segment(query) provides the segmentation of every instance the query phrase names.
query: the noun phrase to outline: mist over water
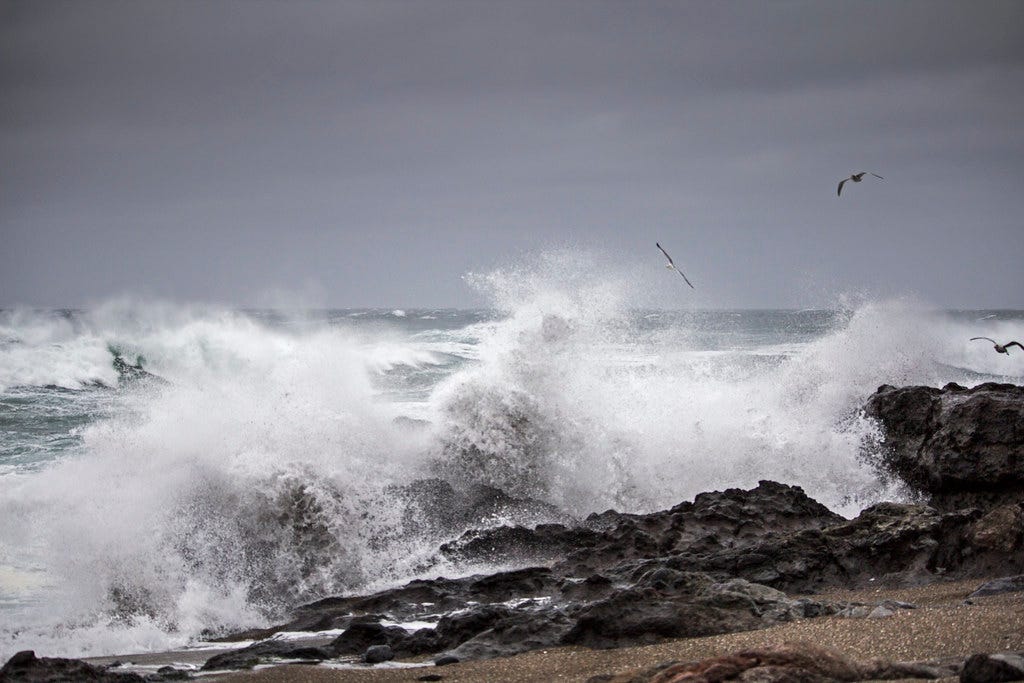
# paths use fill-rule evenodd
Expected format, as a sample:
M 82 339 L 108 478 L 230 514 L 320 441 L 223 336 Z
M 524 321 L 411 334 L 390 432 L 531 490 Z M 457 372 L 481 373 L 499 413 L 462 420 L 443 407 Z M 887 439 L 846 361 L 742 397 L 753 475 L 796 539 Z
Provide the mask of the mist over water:
M 546 261 L 531 269 L 468 278 L 492 303 L 487 311 L 316 311 L 297 314 L 119 301 L 85 312 L 5 311 L 0 318 L 0 659 L 29 646 L 49 655 L 81 655 L 167 648 L 195 641 L 205 632 L 267 623 L 302 601 L 432 575 L 466 572 L 439 559 L 436 546 L 462 529 L 427 529 L 404 487 L 419 480 L 442 477 L 459 490 L 485 483 L 515 497 L 540 499 L 575 517 L 611 508 L 635 513 L 670 507 L 703 491 L 754 486 L 761 478 L 801 485 L 809 495 L 848 517 L 876 500 L 899 498 L 864 460 L 875 427 L 859 413 L 864 400 L 880 385 L 1021 381 L 1024 355 L 1002 356 L 971 336 L 1017 337 L 1024 317 L 1018 312 L 943 312 L 905 301 L 869 302 L 850 309 L 823 311 L 657 311 L 636 309 L 629 284 L 598 278 L 586 265 Z M 169 383 L 118 387 L 110 347 Z

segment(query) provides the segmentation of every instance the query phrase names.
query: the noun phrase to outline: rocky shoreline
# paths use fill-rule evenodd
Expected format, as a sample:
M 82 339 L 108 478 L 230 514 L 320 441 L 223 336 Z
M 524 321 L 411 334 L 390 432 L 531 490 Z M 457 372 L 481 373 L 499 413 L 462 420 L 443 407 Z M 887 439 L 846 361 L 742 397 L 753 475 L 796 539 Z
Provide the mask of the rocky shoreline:
M 99 680 L 108 681 L 173 680 L 284 662 L 362 662 L 367 665 L 409 659 L 438 665 L 491 659 L 568 646 L 603 649 L 645 646 L 669 640 L 745 632 L 825 617 L 868 620 L 893 618 L 917 605 L 903 600 L 858 601 L 820 597 L 837 590 L 922 587 L 949 581 L 1004 577 L 980 586 L 977 595 L 1024 592 L 1024 387 L 988 383 L 972 388 L 882 387 L 866 402 L 865 413 L 879 423 L 880 439 L 864 450 L 879 471 L 906 484 L 919 503 L 876 503 L 850 521 L 832 512 L 794 486 L 763 480 L 756 488 L 703 493 L 668 510 L 639 515 L 607 511 L 578 522 L 539 523 L 470 530 L 439 548 L 451 560 L 473 563 L 501 558 L 522 568 L 455 579 L 439 577 L 368 595 L 329 598 L 298 607 L 290 620 L 267 629 L 234 634 L 224 640 L 249 643 L 208 657 L 199 671 L 168 669 L 140 675 L 124 668 L 17 653 L 0 671 L 0 681 Z M 813 643 L 746 650 L 705 662 L 686 662 L 599 677 L 593 681 L 860 680 L 958 677 L 965 681 L 1024 680 L 1024 655 L 1020 652 L 980 652 L 927 662 L 857 661 Z M 443 480 L 430 480 L 412 486 L 437 516 L 472 518 L 487 508 L 517 506 L 519 519 L 552 519 L 557 513 L 534 501 L 515 501 L 499 491 L 456 492 Z M 443 680 L 445 670 L 431 666 L 407 680 Z

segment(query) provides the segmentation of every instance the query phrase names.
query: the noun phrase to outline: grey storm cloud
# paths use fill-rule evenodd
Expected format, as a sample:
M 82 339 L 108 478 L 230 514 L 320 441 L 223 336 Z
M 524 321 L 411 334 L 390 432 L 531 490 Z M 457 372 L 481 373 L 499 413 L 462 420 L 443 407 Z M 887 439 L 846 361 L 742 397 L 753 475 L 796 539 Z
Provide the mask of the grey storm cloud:
M 1018 2 L 173 2 L 0 2 L 0 305 L 81 305 L 122 294 L 252 305 L 265 291 L 317 289 L 331 306 L 466 306 L 480 303 L 460 276 L 528 260 L 533 252 L 570 246 L 641 282 L 643 306 L 827 306 L 838 293 L 910 294 L 946 307 L 1021 307 L 1024 199 L 1017 188 L 1024 166 L 1024 5 Z M 665 243 L 699 288 L 685 301 L 663 273 L 654 241 Z M 886 180 L 835 197 L 838 180 L 857 170 L 877 170 Z

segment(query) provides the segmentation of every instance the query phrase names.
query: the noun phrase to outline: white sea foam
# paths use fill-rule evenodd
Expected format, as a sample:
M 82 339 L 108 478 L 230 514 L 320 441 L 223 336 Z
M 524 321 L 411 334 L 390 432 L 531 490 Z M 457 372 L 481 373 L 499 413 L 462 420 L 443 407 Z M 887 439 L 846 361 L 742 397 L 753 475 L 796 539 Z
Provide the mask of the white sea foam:
M 157 390 L 126 394 L 125 414 L 84 429 L 82 454 L 61 460 L 40 472 L 0 480 L 0 563 L 44 567 L 47 586 L 2 635 L 0 651 L 38 645 L 47 652 L 94 654 L 105 647 L 166 647 L 179 645 L 204 629 L 260 623 L 277 600 L 289 601 L 352 587 L 411 556 L 404 551 L 394 561 L 368 547 L 401 523 L 378 497 L 385 485 L 416 475 L 419 436 L 393 428 L 394 406 L 377 400 L 371 373 L 380 357 L 365 353 L 366 343 L 337 330 L 318 329 L 299 336 L 269 329 L 244 316 L 218 311 L 160 317 L 149 307 L 135 313 L 149 318 L 135 327 L 131 342 L 145 351 L 150 367 L 172 383 Z M 114 325 L 90 336 L 104 353 L 103 341 L 125 330 Z M 97 329 L 110 320 L 103 310 L 93 319 Z M 150 632 L 165 634 L 158 643 Z
M 893 497 L 862 458 L 864 439 L 875 429 L 858 411 L 879 384 L 972 384 L 997 377 L 1020 382 L 1024 354 L 1002 356 L 969 336 L 1020 337 L 1013 320 L 955 318 L 908 301 L 867 303 L 830 318 L 815 331 L 783 330 L 776 338 L 752 342 L 730 329 L 709 343 L 706 315 L 633 311 L 630 286 L 596 277 L 594 265 L 576 256 L 545 259 L 537 266 L 470 278 L 505 317 L 449 329 L 401 330 L 424 319 L 413 314 L 382 327 L 371 314 L 337 316 L 339 326 L 316 321 L 276 326 L 252 316 L 216 308 L 116 302 L 72 317 L 8 311 L 0 322 L 0 387 L 53 384 L 74 388 L 94 379 L 116 384 L 107 346 L 113 344 L 171 383 L 161 388 L 119 392 L 114 416 L 80 430 L 80 447 L 40 471 L 14 470 L 0 476 L 0 605 L 10 617 L 0 628 L 0 658 L 29 647 L 51 655 L 88 655 L 180 647 L 208 630 L 260 624 L 292 603 L 333 593 L 392 585 L 429 569 L 433 575 L 474 569 L 434 563 L 437 540 L 406 531 L 407 515 L 388 486 L 440 474 L 457 483 L 489 483 L 515 495 L 539 498 L 578 515 L 609 508 L 637 512 L 669 507 L 698 493 L 770 479 L 803 486 L 809 495 L 848 517 L 881 497 Z M 429 423 L 395 421 L 399 415 L 425 417 Z
M 805 343 L 768 347 L 767 362 L 749 362 L 753 354 L 693 348 L 696 331 L 684 324 L 651 333 L 628 323 L 620 291 L 602 281 L 517 273 L 498 273 L 476 280 L 511 315 L 480 342 L 480 364 L 448 379 L 435 393 L 433 422 L 441 432 L 442 456 L 452 459 L 452 473 L 523 495 L 538 496 L 579 514 L 608 507 L 636 511 L 667 507 L 703 491 L 733 486 L 751 487 L 764 478 L 799 484 L 812 496 L 844 515 L 853 515 L 870 502 L 899 493 L 885 488 L 863 456 L 862 445 L 876 427 L 859 413 L 864 401 L 881 383 L 940 385 L 952 379 L 971 384 L 977 375 L 1014 367 L 969 345 L 966 325 L 908 300 L 866 304 L 839 317 L 833 330 Z M 623 348 L 628 357 L 645 362 L 622 363 Z

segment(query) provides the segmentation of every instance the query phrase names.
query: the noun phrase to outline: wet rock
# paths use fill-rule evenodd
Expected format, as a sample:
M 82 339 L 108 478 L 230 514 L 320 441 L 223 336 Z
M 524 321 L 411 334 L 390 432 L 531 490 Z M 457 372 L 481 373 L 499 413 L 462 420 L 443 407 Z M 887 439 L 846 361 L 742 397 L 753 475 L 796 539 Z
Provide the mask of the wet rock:
M 425 580 L 419 579 L 411 581 L 404 586 L 364 596 L 332 597 L 299 607 L 295 612 L 295 619 L 275 628 L 279 630 L 321 630 L 343 627 L 355 616 L 378 619 L 383 613 L 396 620 L 409 620 L 427 613 L 444 613 L 466 608 L 473 603 L 496 602 L 554 594 L 558 591 L 559 580 L 545 567 L 527 567 L 520 569 L 488 575 L 477 574 L 457 579 L 440 578 Z M 308 628 L 309 624 L 316 625 L 315 629 Z
M 647 644 L 667 638 L 704 636 L 760 628 L 776 623 L 836 612 L 840 606 L 811 601 L 807 599 L 793 600 L 780 591 L 740 579 L 716 583 L 709 576 L 675 571 L 655 571 L 643 574 L 640 580 L 630 588 L 619 590 L 607 599 L 597 601 L 573 611 L 576 622 L 561 642 L 600 648 Z
M 470 596 L 477 601 L 502 602 L 524 597 L 533 598 L 552 594 L 557 588 L 558 583 L 547 567 L 528 567 L 523 569 L 503 572 L 475 578 L 466 586 Z
M 820 529 L 779 535 L 730 548 L 702 552 L 682 551 L 672 558 L 672 563 L 680 568 L 742 578 L 784 590 L 808 593 L 835 586 L 889 585 L 894 586 L 922 585 L 940 578 L 959 578 L 1007 573 L 1020 566 L 1024 558 L 1020 548 L 1011 553 L 991 551 L 973 545 L 969 529 L 982 513 L 975 509 L 944 513 L 924 505 L 881 503 L 865 509 L 857 518 Z
M 207 671 L 229 669 L 242 669 L 251 668 L 268 660 L 285 659 L 320 661 L 331 659 L 335 656 L 333 652 L 322 647 L 313 646 L 282 640 L 268 640 L 252 644 L 244 648 L 223 652 L 213 656 L 204 663 L 202 670 Z
M 75 659 L 36 657 L 34 650 L 19 651 L 10 658 L 0 670 L 0 683 L 61 683 L 69 681 L 77 681 L 101 683 L 141 683 L 145 680 L 139 675 L 132 673 L 118 673 Z
M 1024 544 L 1008 542 L 1015 518 L 1010 509 L 942 511 L 928 505 L 880 502 L 848 521 L 809 499 L 800 488 L 764 481 L 753 489 L 706 493 L 668 510 L 642 515 L 607 512 L 592 516 L 576 528 L 553 523 L 472 531 L 442 548 L 449 557 L 464 560 L 511 558 L 525 563 L 545 560 L 552 564 L 453 579 L 423 579 L 371 595 L 330 598 L 303 606 L 282 630 L 298 630 L 304 625 L 320 630 L 341 624 L 347 631 L 323 648 L 332 653 L 357 655 L 376 645 L 388 645 L 397 657 L 445 652 L 462 660 L 506 655 L 561 643 L 605 648 L 650 643 L 666 638 L 708 635 L 760 628 L 780 622 L 832 614 L 863 618 L 883 618 L 912 604 L 844 605 L 789 598 L 785 591 L 809 594 L 834 587 L 913 586 L 941 580 L 1016 573 L 1024 563 Z M 421 619 L 438 622 L 436 627 L 413 632 L 376 623 L 385 618 L 398 621 Z
M 434 662 L 436 666 L 445 666 L 453 664 L 456 664 L 460 662 L 459 658 L 451 655 L 443 655 L 439 657 Z
M 545 524 L 533 528 L 522 526 L 505 526 L 489 529 L 467 531 L 458 539 L 440 546 L 441 553 L 453 561 L 476 561 L 495 556 L 517 558 L 527 561 L 548 561 L 562 558 L 571 549 L 591 546 L 599 542 L 602 534 L 586 528 L 572 528 L 559 524 Z
M 971 530 L 971 542 L 976 546 L 982 549 L 1005 553 L 1011 552 L 1024 542 L 1024 508 L 1019 504 L 1007 504 L 994 508 L 975 523 Z
M 472 527 L 485 525 L 488 520 L 496 519 L 511 520 L 523 524 L 535 524 L 547 522 L 568 522 L 571 518 L 553 505 L 528 497 L 514 497 L 495 487 L 483 485 L 472 485 L 457 490 L 450 482 L 443 479 L 422 479 L 402 486 L 395 486 L 388 489 L 388 495 L 407 504 L 406 522 L 409 526 L 431 531 L 458 531 Z
M 914 488 L 928 495 L 933 505 L 945 509 L 973 506 L 987 507 L 1006 502 L 1019 502 L 1024 481 L 1024 387 L 1008 384 L 985 383 L 969 389 L 951 383 L 942 389 L 920 386 L 902 387 L 882 386 L 869 399 L 865 407 L 866 414 L 880 421 L 885 436 L 880 463 Z
M 529 611 L 515 611 L 496 621 L 490 628 L 479 633 L 446 653 L 461 660 L 471 660 L 510 656 L 521 653 L 557 645 L 572 626 L 572 621 L 562 610 L 549 608 Z
M 509 607 L 498 605 L 485 605 L 474 607 L 451 615 L 447 615 L 440 620 L 435 630 L 440 650 L 455 647 L 490 629 L 500 621 L 509 617 L 513 614 L 513 610 Z
M 387 645 L 373 645 L 366 650 L 362 657 L 362 661 L 369 664 L 376 664 L 391 660 L 395 658 L 395 654 L 391 647 Z
M 442 553 L 454 560 L 485 560 L 495 557 L 527 557 L 542 560 L 560 560 L 552 568 L 556 574 L 574 576 L 596 574 L 625 561 L 665 556 L 677 552 L 703 553 L 732 548 L 744 548 L 756 541 L 799 530 L 820 529 L 844 519 L 808 497 L 800 488 L 763 480 L 756 488 L 748 491 L 737 489 L 699 494 L 692 503 L 683 503 L 669 510 L 642 515 L 608 512 L 592 515 L 580 526 L 572 528 L 557 524 L 541 525 L 534 528 L 506 527 L 468 532 L 458 540 L 441 547 Z
M 431 580 L 414 580 L 401 587 L 371 594 L 328 598 L 304 605 L 295 610 L 295 619 L 279 628 L 283 630 L 293 630 L 307 622 L 321 622 L 326 618 L 338 621 L 355 616 L 373 617 L 386 613 L 401 620 L 420 613 L 423 605 L 428 605 L 437 613 L 461 608 L 466 604 L 464 580 L 456 580 L 439 577 Z
M 1024 680 L 1024 656 L 1020 653 L 1001 653 L 997 654 L 974 654 L 966 660 L 960 673 L 960 683 L 997 683 Z
M 561 580 L 558 587 L 561 599 L 572 602 L 589 602 L 607 597 L 614 590 L 614 583 L 610 578 L 601 574 L 593 574 L 582 580 L 575 577 L 567 577 Z
M 384 645 L 396 649 L 400 649 L 400 645 L 410 636 L 406 630 L 396 626 L 387 627 L 375 622 L 354 622 L 343 633 L 330 642 L 325 648 L 336 656 L 343 655 L 352 655 L 364 653 L 372 646 Z
M 592 604 L 582 610 L 573 626 L 562 639 L 563 644 L 582 645 L 595 648 L 608 648 L 656 643 L 662 639 L 704 636 L 756 628 L 761 623 L 758 618 L 745 611 L 729 610 L 702 603 L 664 600 L 632 590 L 624 590 L 605 600 Z
M 967 597 L 974 598 L 1011 592 L 1024 591 L 1024 574 L 999 578 L 985 583 L 980 586 Z

